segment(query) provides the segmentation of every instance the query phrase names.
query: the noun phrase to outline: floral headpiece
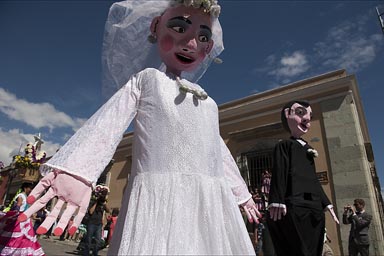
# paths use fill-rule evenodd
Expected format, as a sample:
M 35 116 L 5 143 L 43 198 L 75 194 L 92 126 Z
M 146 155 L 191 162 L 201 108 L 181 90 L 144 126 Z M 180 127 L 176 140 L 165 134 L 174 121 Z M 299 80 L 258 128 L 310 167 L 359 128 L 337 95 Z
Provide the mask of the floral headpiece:
M 183 4 L 187 7 L 191 6 L 195 8 L 199 8 L 203 9 L 204 12 L 209 13 L 215 18 L 218 18 L 220 14 L 221 8 L 219 4 L 218 6 L 218 1 L 216 0 L 174 0 L 178 3 Z

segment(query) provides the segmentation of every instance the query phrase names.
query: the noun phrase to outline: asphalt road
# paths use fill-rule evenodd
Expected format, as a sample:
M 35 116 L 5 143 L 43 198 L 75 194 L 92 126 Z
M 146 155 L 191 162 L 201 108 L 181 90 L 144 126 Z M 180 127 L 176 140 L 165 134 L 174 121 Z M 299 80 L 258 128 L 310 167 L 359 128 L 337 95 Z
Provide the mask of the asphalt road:
M 76 250 L 78 243 L 69 240 L 61 241 L 60 241 L 58 237 L 50 236 L 52 237 L 48 239 L 42 238 L 40 238 L 39 241 L 46 255 L 49 256 L 72 255 L 82 255 L 82 253 Z M 104 250 L 99 251 L 99 256 L 106 256 L 107 254 L 107 249 L 102 249 Z

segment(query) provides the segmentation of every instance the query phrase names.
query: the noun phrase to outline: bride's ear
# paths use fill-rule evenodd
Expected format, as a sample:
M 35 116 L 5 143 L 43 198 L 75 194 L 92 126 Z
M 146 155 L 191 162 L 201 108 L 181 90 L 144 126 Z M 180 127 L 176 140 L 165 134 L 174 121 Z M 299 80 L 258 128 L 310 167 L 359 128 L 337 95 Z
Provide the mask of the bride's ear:
M 159 24 L 161 17 L 162 16 L 156 16 L 152 21 L 150 27 L 151 34 L 156 37 L 156 35 L 157 25 Z

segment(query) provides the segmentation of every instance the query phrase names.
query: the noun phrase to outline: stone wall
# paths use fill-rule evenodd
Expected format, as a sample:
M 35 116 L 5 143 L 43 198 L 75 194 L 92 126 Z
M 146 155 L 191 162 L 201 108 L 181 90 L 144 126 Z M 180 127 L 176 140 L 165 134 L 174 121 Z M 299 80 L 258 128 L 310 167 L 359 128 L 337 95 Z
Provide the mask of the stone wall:
M 347 204 L 353 204 L 354 198 L 361 198 L 365 200 L 366 204 L 366 211 L 373 215 L 373 219 L 370 228 L 370 237 L 371 241 L 370 252 L 371 255 L 384 255 L 383 238 L 383 233 L 378 210 L 374 188 L 372 181 L 369 164 L 365 150 L 364 141 L 354 100 L 352 94 L 349 93 L 344 96 L 340 96 L 326 100 L 320 103 L 322 108 L 324 129 L 328 146 L 328 150 L 333 180 L 339 220 L 342 221 L 343 206 Z M 340 223 L 341 251 L 348 256 L 348 239 L 350 226 Z

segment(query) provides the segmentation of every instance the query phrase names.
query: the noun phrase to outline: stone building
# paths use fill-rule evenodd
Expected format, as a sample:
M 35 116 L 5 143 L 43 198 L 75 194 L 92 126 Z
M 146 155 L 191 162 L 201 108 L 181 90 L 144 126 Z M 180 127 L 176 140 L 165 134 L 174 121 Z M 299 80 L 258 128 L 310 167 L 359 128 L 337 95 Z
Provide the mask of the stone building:
M 305 138 L 320 154 L 315 160 L 319 178 L 327 194 L 331 200 L 341 222 L 343 207 L 347 203 L 352 204 L 355 198 L 363 198 L 366 202 L 366 210 L 373 215 L 370 231 L 371 243 L 371 255 L 384 255 L 383 225 L 384 221 L 383 204 L 380 186 L 375 167 L 375 163 L 364 113 L 355 76 L 346 74 L 345 70 L 335 71 L 233 101 L 219 106 L 221 134 L 238 163 L 242 173 L 249 186 L 259 187 L 261 183 L 261 173 L 265 170 L 271 168 L 273 148 L 277 141 L 290 135 L 282 127 L 280 120 L 280 110 L 283 105 L 293 99 L 305 99 L 310 101 L 314 114 L 311 129 Z M 114 157 L 114 164 L 106 178 L 106 183 L 110 185 L 111 189 L 109 200 L 110 207 L 120 207 L 124 189 L 127 185 L 130 173 L 133 133 L 127 133 L 118 147 Z M 337 226 L 331 218 L 330 214 L 326 213 L 326 224 L 328 235 L 332 241 L 330 245 L 334 251 L 335 255 L 346 255 L 348 248 L 348 238 L 350 226 L 341 224 Z

